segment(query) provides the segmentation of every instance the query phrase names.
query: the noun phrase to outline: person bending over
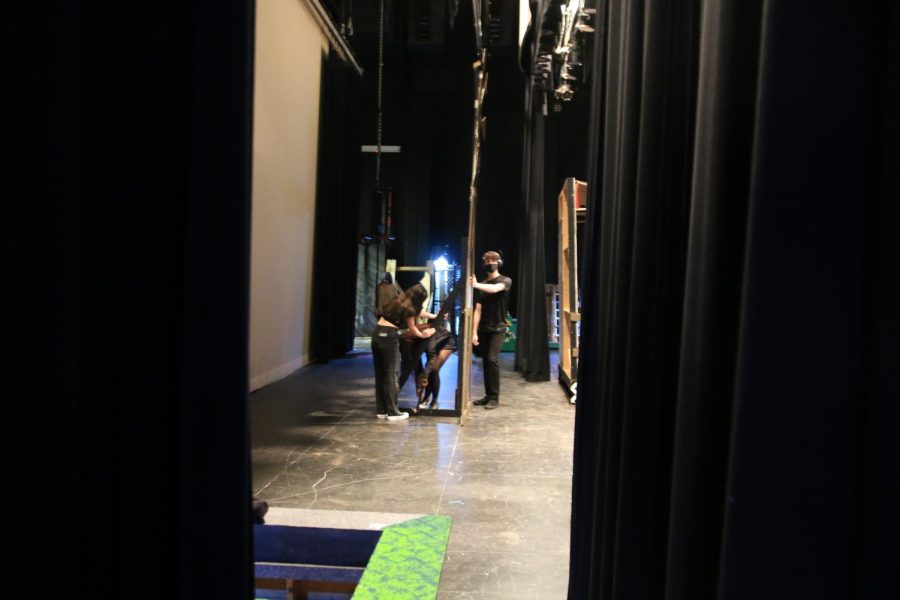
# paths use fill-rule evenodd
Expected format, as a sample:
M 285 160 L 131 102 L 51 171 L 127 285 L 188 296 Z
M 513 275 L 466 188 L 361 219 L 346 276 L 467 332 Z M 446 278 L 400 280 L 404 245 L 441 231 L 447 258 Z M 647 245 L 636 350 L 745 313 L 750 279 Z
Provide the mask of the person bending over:
M 381 311 L 371 342 L 375 373 L 376 395 L 376 417 L 393 421 L 407 419 L 410 414 L 400 411 L 397 402 L 399 389 L 397 375 L 397 369 L 399 357 L 399 338 L 402 327 L 406 327 L 415 338 L 426 339 L 435 333 L 433 328 L 420 329 L 416 322 L 416 317 L 421 313 L 424 302 L 428 294 L 424 286 L 417 283 L 385 305 Z
M 422 354 L 428 352 L 429 344 L 434 336 L 425 339 L 417 337 L 410 329 L 400 336 L 400 351 L 401 357 L 398 389 L 402 389 L 410 375 L 415 373 L 415 380 L 418 381 L 423 370 L 421 359 Z M 438 316 L 423 309 L 418 315 L 417 326 L 420 328 L 433 326 L 430 324 L 426 325 L 420 321 L 434 319 Z M 417 388 L 417 397 L 420 393 Z
M 436 333 L 426 340 L 427 346 L 427 359 L 426 366 L 417 377 L 417 393 L 419 397 L 419 408 L 436 408 L 440 389 L 440 369 L 452 353 L 458 349 L 456 339 L 447 328 L 445 319 L 439 319 L 434 324 Z

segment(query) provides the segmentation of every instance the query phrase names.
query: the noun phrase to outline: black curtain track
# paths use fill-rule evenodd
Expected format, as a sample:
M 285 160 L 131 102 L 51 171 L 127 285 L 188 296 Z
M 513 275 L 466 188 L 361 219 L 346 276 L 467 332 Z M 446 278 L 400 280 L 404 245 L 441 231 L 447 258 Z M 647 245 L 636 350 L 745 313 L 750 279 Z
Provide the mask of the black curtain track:
M 588 232 L 573 482 L 570 599 L 694 599 L 895 598 L 900 594 L 899 437 L 894 430 L 900 419 L 900 248 L 896 231 L 900 220 L 900 46 L 900 9 L 893 3 L 774 2 L 625 0 L 599 3 L 597 18 L 590 147 Z
M 322 59 L 315 228 L 313 282 L 311 316 L 310 356 L 312 361 L 323 362 L 343 356 L 353 348 L 356 310 L 356 280 L 358 253 L 359 190 L 360 168 L 359 112 L 357 108 L 361 82 L 353 70 L 333 52 Z

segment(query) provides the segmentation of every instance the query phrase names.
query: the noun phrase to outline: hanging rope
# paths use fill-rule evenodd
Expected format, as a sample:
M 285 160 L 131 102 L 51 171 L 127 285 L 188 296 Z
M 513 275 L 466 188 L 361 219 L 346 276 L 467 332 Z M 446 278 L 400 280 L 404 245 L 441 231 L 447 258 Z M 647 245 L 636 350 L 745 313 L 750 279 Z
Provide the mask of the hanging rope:
M 382 140 L 382 111 L 383 64 L 384 30 L 384 0 L 380 0 L 380 6 L 378 48 L 377 93 L 376 138 L 376 158 L 375 193 L 381 200 L 378 206 L 379 210 L 384 210 L 383 205 L 384 197 L 380 194 L 381 188 L 380 170 L 381 162 Z M 382 251 L 386 238 L 386 232 L 384 228 L 384 218 L 382 215 L 381 220 L 380 242 L 375 247 L 375 259 L 376 267 L 373 271 L 372 294 L 373 303 L 377 301 L 377 286 L 382 274 L 385 264 L 382 258 Z M 379 233 L 376 226 L 376 235 Z
M 376 153 L 376 188 L 380 188 L 380 169 L 382 142 L 382 96 L 383 74 L 383 57 L 384 35 L 384 0 L 380 1 L 380 14 L 379 33 L 378 56 L 377 95 L 377 112 L 376 135 L 377 146 Z

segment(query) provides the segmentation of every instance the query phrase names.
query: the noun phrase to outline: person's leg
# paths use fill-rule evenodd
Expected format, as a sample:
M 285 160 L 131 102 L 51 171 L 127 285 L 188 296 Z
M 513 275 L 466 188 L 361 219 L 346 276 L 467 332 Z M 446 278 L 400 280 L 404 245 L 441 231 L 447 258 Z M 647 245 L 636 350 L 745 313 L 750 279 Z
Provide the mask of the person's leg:
M 402 389 L 407 380 L 414 370 L 413 351 L 415 340 L 403 336 L 399 341 L 400 353 L 401 357 L 400 364 L 400 374 L 398 384 L 398 389 Z
M 494 374 L 489 360 L 491 339 L 493 335 L 490 331 L 478 331 L 479 345 L 473 348 L 473 354 L 481 359 L 482 365 L 482 370 L 485 392 L 485 396 L 478 400 L 473 401 L 473 405 L 484 406 L 493 399 L 490 390 L 494 389 Z
M 426 348 L 426 362 L 424 367 L 416 374 L 417 392 L 420 398 L 420 402 L 423 401 L 426 393 L 425 390 L 429 385 L 431 374 L 434 369 L 438 354 L 437 350 L 433 344 L 428 344 Z
M 413 353 L 414 355 L 414 362 L 413 366 L 415 373 L 416 391 L 417 397 L 421 398 L 422 388 L 421 384 L 423 368 L 422 363 L 422 354 L 427 352 L 429 347 L 428 343 L 428 339 L 421 339 L 414 347 Z
M 441 350 L 435 363 L 434 368 L 430 376 L 430 382 L 429 386 L 432 390 L 431 405 L 432 407 L 437 406 L 441 382 L 440 371 L 442 366 L 453 352 L 453 350 L 445 347 L 445 348 Z
M 473 356 L 481 359 L 483 379 L 487 377 L 486 370 L 487 342 L 488 344 L 489 332 L 479 331 L 479 345 L 473 347 Z M 472 401 L 472 404 L 478 406 L 483 406 L 491 399 L 486 395 L 480 399 Z M 485 388 L 487 385 L 485 381 Z
M 443 361 L 439 358 L 443 355 L 444 362 L 451 351 L 456 348 L 455 338 L 444 328 L 439 328 L 428 340 L 426 365 L 418 379 L 418 386 L 424 390 L 429 387 L 432 379 L 432 374 L 435 370 L 439 370 Z M 437 395 L 432 395 L 433 400 L 437 401 Z
M 414 381 L 418 387 L 419 376 L 422 370 L 421 356 L 427 347 L 428 339 L 410 338 L 401 338 L 401 371 L 398 383 L 398 389 L 402 389 L 407 380 L 411 374 L 415 374 Z
M 384 359 L 387 365 L 385 372 L 385 396 L 387 413 L 389 418 L 400 415 L 398 404 L 398 397 L 399 391 L 397 375 L 397 371 L 399 359 L 399 336 L 395 333 L 387 338 L 390 342 L 390 350 L 385 352 Z
M 428 408 L 430 403 L 429 397 L 432 397 L 432 391 L 434 387 L 435 377 L 435 371 L 429 374 L 427 382 L 422 386 L 422 379 L 418 380 L 417 386 L 417 392 L 419 400 L 418 405 L 419 408 Z
M 375 331 L 373 331 L 371 344 L 375 374 L 376 402 L 376 413 L 380 418 L 387 414 L 386 391 L 387 366 L 385 360 L 386 355 L 390 350 L 387 340 L 391 333 L 388 328 L 380 327 L 376 327 Z
M 437 368 L 431 372 L 427 389 L 430 394 L 430 399 L 428 403 L 429 408 L 434 408 L 437 404 L 438 400 L 438 396 L 440 389 L 440 377 L 439 370 Z
M 485 404 L 486 409 L 496 408 L 499 403 L 500 382 L 499 367 L 499 355 L 505 336 L 503 332 L 491 332 L 485 341 L 486 343 L 484 363 L 484 376 L 486 396 L 488 400 Z
M 432 407 L 437 404 L 440 387 L 440 369 L 452 353 L 451 349 L 444 347 L 435 356 L 430 358 L 422 375 L 423 378 L 428 378 L 423 382 L 420 378 L 420 383 L 424 389 L 419 404 L 419 408 Z
M 376 413 L 378 416 L 385 414 L 383 411 L 384 403 L 382 392 L 382 368 L 380 355 L 378 346 L 376 342 L 377 338 L 377 328 L 372 333 L 371 346 L 375 379 Z

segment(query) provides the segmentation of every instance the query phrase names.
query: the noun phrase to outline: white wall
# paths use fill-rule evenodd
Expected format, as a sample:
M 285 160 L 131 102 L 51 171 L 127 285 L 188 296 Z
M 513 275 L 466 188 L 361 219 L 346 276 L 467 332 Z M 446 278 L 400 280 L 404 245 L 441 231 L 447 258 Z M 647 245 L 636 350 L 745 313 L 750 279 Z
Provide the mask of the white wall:
M 311 295 L 321 61 L 328 44 L 300 0 L 257 0 L 254 108 L 249 372 L 251 391 L 289 374 L 309 362 L 310 301 Z

